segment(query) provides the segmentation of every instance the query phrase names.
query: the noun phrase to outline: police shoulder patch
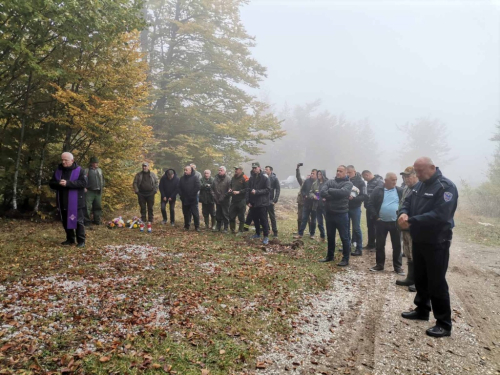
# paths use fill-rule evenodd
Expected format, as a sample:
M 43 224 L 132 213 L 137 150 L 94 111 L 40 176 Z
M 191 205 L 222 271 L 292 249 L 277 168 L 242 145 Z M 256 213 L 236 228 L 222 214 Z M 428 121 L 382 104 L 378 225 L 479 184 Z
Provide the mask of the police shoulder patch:
M 451 201 L 453 197 L 453 193 L 449 192 L 445 192 L 444 195 L 444 200 L 447 202 Z

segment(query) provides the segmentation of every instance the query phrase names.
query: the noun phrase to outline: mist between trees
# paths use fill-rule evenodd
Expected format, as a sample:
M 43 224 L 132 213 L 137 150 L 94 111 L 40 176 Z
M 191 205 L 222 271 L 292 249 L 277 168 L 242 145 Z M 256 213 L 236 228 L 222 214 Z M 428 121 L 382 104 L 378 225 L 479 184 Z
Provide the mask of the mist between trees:
M 320 110 L 320 101 L 274 111 L 271 104 L 252 95 L 266 77 L 266 69 L 250 55 L 255 41 L 246 31 L 240 19 L 241 0 L 151 0 L 146 2 L 122 0 L 25 1 L 7 0 L 0 5 L 0 193 L 2 211 L 36 212 L 53 209 L 53 195 L 47 185 L 63 151 L 72 151 L 78 164 L 86 167 L 91 156 L 97 156 L 106 179 L 103 203 L 108 211 L 120 208 L 134 200 L 132 185 L 133 175 L 139 171 L 141 160 L 147 160 L 160 176 L 166 167 L 180 170 L 188 163 L 194 162 L 202 169 L 215 169 L 220 165 L 230 166 L 256 159 L 273 166 L 282 178 L 293 173 L 298 162 L 304 162 L 304 169 L 326 168 L 331 177 L 338 164 L 354 164 L 359 170 L 370 169 L 378 174 L 383 145 L 377 144 L 368 119 L 350 119 Z M 394 158 L 394 166 L 406 167 L 418 156 L 427 155 L 445 163 L 449 156 L 445 138 L 446 126 L 436 119 L 422 118 L 393 131 L 404 131 L 408 142 Z M 429 130 L 425 137 L 416 130 L 424 126 Z

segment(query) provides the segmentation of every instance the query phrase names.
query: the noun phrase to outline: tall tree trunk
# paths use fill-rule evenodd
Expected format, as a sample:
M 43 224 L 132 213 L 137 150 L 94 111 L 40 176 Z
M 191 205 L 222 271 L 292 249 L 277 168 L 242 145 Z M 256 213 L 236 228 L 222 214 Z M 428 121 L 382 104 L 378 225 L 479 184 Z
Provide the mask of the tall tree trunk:
M 40 161 L 38 177 L 37 184 L 37 190 L 36 199 L 33 211 L 35 213 L 39 211 L 40 198 L 41 194 L 42 181 L 43 173 L 43 169 L 45 157 L 45 150 L 48 143 L 48 140 L 50 132 L 50 123 L 46 123 L 47 128 L 46 137 L 43 145 L 42 148 L 40 156 Z
M 15 166 L 15 170 L 13 184 L 13 190 L 12 207 L 14 210 L 18 210 L 17 201 L 17 187 L 18 183 L 19 167 L 21 156 L 24 139 L 24 135 L 26 126 L 27 112 L 32 79 L 32 72 L 30 71 L 26 93 L 22 119 L 21 126 L 21 133 L 18 148 Z

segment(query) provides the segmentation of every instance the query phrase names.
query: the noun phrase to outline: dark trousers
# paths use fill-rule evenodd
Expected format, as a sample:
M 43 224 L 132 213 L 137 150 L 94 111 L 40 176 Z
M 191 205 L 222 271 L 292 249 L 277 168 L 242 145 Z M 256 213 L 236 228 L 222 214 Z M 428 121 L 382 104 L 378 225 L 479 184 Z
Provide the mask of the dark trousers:
M 229 220 L 229 200 L 225 199 L 219 204 L 216 204 L 216 212 L 217 228 L 220 229 L 223 223 L 224 229 L 228 230 Z
M 452 327 L 450 300 L 448 286 L 445 278 L 448 267 L 449 257 L 450 241 L 446 241 L 438 244 L 429 244 L 413 242 L 413 257 L 415 277 L 415 285 L 417 292 L 414 301 L 418 311 L 427 312 L 431 311 L 431 306 L 438 325 L 450 331 Z
M 272 230 L 275 235 L 278 234 L 275 211 L 275 205 L 271 202 L 269 206 L 267 206 L 267 210 L 270 222 L 271 222 L 271 226 Z
M 326 214 L 326 224 L 328 240 L 328 244 L 327 259 L 334 259 L 334 253 L 336 244 L 335 239 L 336 231 L 338 231 L 342 242 L 342 251 L 344 260 L 349 261 L 350 255 L 350 242 L 348 232 L 349 220 L 348 213 L 334 213 L 327 211 Z
M 376 219 L 372 218 L 366 210 L 366 215 L 368 240 L 367 247 L 374 248 L 376 247 Z
M 102 197 L 101 190 L 88 190 L 86 193 L 86 210 L 84 211 L 85 215 L 84 221 L 86 225 L 90 225 L 92 221 L 91 218 L 93 212 L 93 220 L 94 224 L 100 225 L 101 221 L 102 209 Z
M 395 221 L 385 222 L 381 220 L 376 220 L 376 261 L 377 265 L 384 267 L 385 261 L 385 247 L 387 235 L 389 232 L 391 239 L 393 251 L 393 265 L 394 269 L 401 268 L 402 266 L 401 239 L 399 230 Z
M 215 219 L 215 204 L 213 203 L 202 203 L 202 213 L 204 220 L 206 226 L 209 227 L 214 225 Z M 211 224 L 210 222 L 210 218 L 212 222 Z
M 143 195 L 139 193 L 138 195 L 138 199 L 140 207 L 141 215 L 141 220 L 146 223 L 146 208 L 147 206 L 148 221 L 152 223 L 154 219 L 153 209 L 155 197 L 155 193 L 151 193 L 151 195 L 147 196 L 143 196 Z
M 195 218 L 194 219 L 194 222 L 195 228 L 199 228 L 200 223 L 199 216 L 199 208 L 198 203 L 193 203 L 195 204 L 187 205 L 182 205 L 182 209 L 184 218 L 184 228 L 189 229 L 191 222 L 191 217 Z
M 169 206 L 170 220 L 171 223 L 175 223 L 175 207 L 176 201 L 174 200 L 168 201 L 164 201 L 162 198 L 161 203 L 161 211 L 164 222 L 168 220 L 166 209 L 167 202 Z
M 78 208 L 77 215 L 77 226 L 76 230 L 67 228 L 67 217 L 68 211 L 64 209 L 61 210 L 61 217 L 62 223 L 66 233 L 66 240 L 73 243 L 76 242 L 80 243 L 84 243 L 86 238 L 85 234 L 85 230 L 84 221 L 85 215 L 84 208 Z M 76 236 L 74 235 L 76 231 Z
M 362 251 L 362 234 L 360 220 L 361 222 L 361 206 L 356 208 L 350 208 L 348 213 L 350 222 L 349 229 L 349 238 L 352 239 L 351 242 L 352 243 L 356 242 L 356 250 Z M 352 237 L 351 236 L 351 225 L 352 227 Z
M 320 238 L 324 239 L 326 236 L 325 237 L 325 232 L 324 221 L 326 221 L 325 215 L 326 215 L 324 207 L 319 207 L 319 205 L 316 211 L 317 223 L 317 224 L 320 234 Z
M 233 232 L 236 231 L 236 218 L 238 218 L 239 224 L 239 232 L 243 232 L 245 222 L 246 204 L 244 199 L 238 202 L 232 201 L 230 206 L 229 213 L 229 217 L 230 227 Z
M 313 211 L 313 208 L 312 204 L 305 204 L 303 207 L 303 213 L 301 225 L 299 229 L 299 235 L 303 237 L 304 231 L 309 221 L 309 232 L 312 237 L 315 233 L 316 225 L 316 213 L 317 212 Z
M 260 236 L 261 227 L 262 225 L 264 238 L 269 236 L 268 208 L 266 206 L 262 207 L 251 207 L 252 215 L 256 231 L 256 234 Z

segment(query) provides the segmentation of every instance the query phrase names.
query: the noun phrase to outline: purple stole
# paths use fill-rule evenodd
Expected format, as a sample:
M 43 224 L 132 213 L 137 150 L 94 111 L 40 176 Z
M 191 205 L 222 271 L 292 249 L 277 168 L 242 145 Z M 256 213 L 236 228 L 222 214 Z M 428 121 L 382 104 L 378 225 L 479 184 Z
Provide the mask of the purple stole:
M 68 189 L 67 226 L 68 229 L 77 229 L 78 200 L 78 189 Z M 74 181 L 78 180 L 81 168 L 79 166 L 73 170 L 70 177 L 70 181 Z M 56 199 L 62 221 L 62 214 L 60 204 L 60 193 L 58 189 L 56 192 Z M 58 182 L 62 179 L 62 169 L 58 168 L 55 173 L 55 177 Z

